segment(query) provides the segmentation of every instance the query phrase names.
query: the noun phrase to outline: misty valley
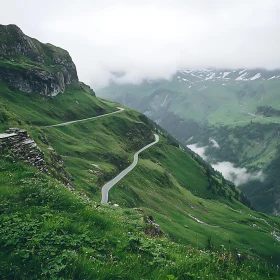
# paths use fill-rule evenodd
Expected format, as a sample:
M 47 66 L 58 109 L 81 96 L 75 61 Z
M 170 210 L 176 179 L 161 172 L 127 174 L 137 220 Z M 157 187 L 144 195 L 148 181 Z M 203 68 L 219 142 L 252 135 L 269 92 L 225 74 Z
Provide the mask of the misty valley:
M 185 280 L 204 279 L 275 280 L 280 278 L 280 55 L 279 49 L 280 2 L 276 0 L 218 1 L 163 0 L 135 1 L 117 0 L 71 1 L 28 1 L 12 0 L 1 3 L 0 52 L 0 280 L 92 280 Z
M 278 113 L 280 108 L 279 100 L 280 70 L 269 71 L 262 69 L 240 69 L 236 70 L 222 69 L 189 70 L 185 69 L 177 72 L 171 80 L 163 80 L 155 82 L 145 81 L 139 85 L 111 83 L 108 87 L 100 89 L 97 93 L 101 96 L 108 97 L 141 111 L 172 134 L 183 144 L 191 149 L 208 162 L 227 179 L 236 184 L 250 199 L 254 208 L 278 216 L 280 208 L 280 178 L 277 171 L 278 162 L 280 154 L 279 149 L 280 118 Z

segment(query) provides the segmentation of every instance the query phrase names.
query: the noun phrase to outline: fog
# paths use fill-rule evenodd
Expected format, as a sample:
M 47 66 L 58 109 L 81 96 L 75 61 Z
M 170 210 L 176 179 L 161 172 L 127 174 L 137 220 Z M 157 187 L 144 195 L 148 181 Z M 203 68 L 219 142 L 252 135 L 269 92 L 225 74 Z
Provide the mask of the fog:
M 264 175 L 262 171 L 256 172 L 250 172 L 245 168 L 236 167 L 233 163 L 229 162 L 223 162 L 211 163 L 211 159 L 207 158 L 205 154 L 206 150 L 209 146 L 200 147 L 196 144 L 191 144 L 186 146 L 202 158 L 210 163 L 213 168 L 218 171 L 228 180 L 232 182 L 237 186 L 238 186 L 253 180 L 263 181 L 264 177 Z M 219 148 L 219 144 L 214 139 L 210 138 L 209 141 L 213 147 L 218 148 Z
M 198 68 L 213 67 L 234 68 L 241 67 L 252 68 L 256 67 L 275 68 L 279 67 L 280 55 L 280 39 L 278 35 L 280 30 L 280 0 L 230 0 L 226 1 L 218 0 L 199 0 L 195 1 L 187 0 L 145 0 L 141 1 L 125 0 L 89 0 L 73 1 L 51 0 L 47 1 L 37 0 L 11 0 L 1 3 L 0 15 L 2 24 L 15 23 L 29 36 L 38 38 L 41 42 L 48 42 L 62 47 L 68 50 L 76 63 L 80 79 L 88 83 L 95 88 L 106 85 L 110 79 L 114 79 L 113 72 L 125 73 L 117 81 L 121 83 L 129 82 L 138 83 L 145 79 L 170 78 L 179 68 Z
M 203 159 L 206 160 L 207 158 L 205 154 L 205 153 L 207 146 L 203 147 L 200 147 L 196 144 L 189 144 L 191 145 L 187 145 L 187 147 L 197 154 Z
M 219 144 L 218 143 L 215 139 L 211 138 L 210 137 L 209 141 L 212 146 L 216 148 L 220 148 Z
M 212 164 L 212 167 L 218 171 L 222 173 L 222 174 L 227 180 L 231 181 L 237 186 L 249 182 L 247 181 L 257 180 L 262 181 L 264 177 L 262 172 L 261 171 L 252 173 L 249 173 L 246 168 L 241 168 L 235 167 L 233 163 L 229 162 L 219 162 L 216 164 Z

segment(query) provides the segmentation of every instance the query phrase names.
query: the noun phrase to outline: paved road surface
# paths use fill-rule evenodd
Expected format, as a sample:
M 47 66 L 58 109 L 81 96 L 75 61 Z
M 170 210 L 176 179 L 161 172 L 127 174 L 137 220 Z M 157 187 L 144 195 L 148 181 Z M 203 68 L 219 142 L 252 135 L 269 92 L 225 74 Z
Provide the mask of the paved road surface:
M 102 204 L 106 204 L 108 201 L 108 194 L 111 188 L 117 183 L 125 176 L 131 171 L 134 169 L 138 162 L 138 155 L 143 151 L 147 149 L 158 142 L 159 140 L 159 136 L 156 134 L 154 134 L 155 138 L 155 141 L 144 147 L 134 154 L 134 160 L 132 164 L 120 173 L 114 178 L 103 186 L 102 189 L 102 198 L 101 202 Z
M 54 127 L 67 125 L 75 123 L 89 120 L 103 117 L 119 113 L 125 110 L 123 109 L 125 108 L 118 107 L 116 108 L 120 110 L 114 112 L 101 115 L 93 117 L 83 119 L 72 121 L 62 123 L 53 125 L 45 126 L 48 127 Z

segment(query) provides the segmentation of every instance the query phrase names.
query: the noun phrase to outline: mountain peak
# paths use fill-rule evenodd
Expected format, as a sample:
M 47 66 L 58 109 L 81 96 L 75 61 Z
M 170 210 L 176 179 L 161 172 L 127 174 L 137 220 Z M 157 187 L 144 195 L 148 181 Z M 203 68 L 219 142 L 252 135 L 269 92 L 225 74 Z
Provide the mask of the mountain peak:
M 20 28 L 13 24 L 8 25 L 0 25 L 0 61 L 1 65 L 0 76 L 0 80 L 6 83 L 11 87 L 26 93 L 35 92 L 44 95 L 54 96 L 63 91 L 67 85 L 78 81 L 78 77 L 75 64 L 67 51 L 51 44 L 44 44 L 24 34 Z

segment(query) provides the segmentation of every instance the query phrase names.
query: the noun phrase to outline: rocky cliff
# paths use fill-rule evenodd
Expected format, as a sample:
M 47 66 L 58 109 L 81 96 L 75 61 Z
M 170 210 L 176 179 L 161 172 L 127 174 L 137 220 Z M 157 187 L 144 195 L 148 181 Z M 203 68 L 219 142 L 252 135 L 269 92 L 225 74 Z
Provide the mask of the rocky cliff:
M 37 168 L 41 171 L 45 173 L 49 174 L 44 157 L 44 154 L 27 132 L 26 130 L 21 130 L 17 128 L 10 128 L 4 133 L 0 133 L 0 154 L 5 154 L 7 155 L 10 150 L 13 156 L 17 159 L 29 164 Z
M 34 92 L 43 95 L 54 96 L 63 91 L 67 85 L 73 82 L 78 82 L 78 78 L 76 68 L 68 52 L 62 49 L 49 44 L 44 44 L 35 39 L 28 37 L 15 25 L 0 25 L 0 81 L 7 83 L 11 87 L 20 91 L 28 93 Z

